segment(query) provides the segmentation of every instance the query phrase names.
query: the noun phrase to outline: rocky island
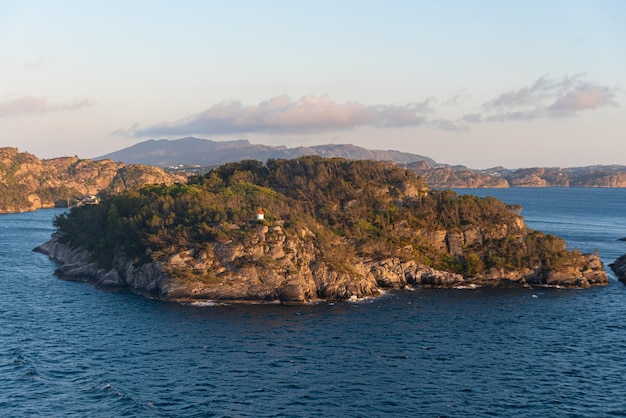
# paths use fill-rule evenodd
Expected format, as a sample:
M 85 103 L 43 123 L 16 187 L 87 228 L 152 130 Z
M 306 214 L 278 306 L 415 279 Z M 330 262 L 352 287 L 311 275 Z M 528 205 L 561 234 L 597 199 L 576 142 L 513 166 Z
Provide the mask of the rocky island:
M 57 230 L 51 240 L 36 249 L 61 263 L 58 276 L 89 280 L 102 288 L 124 288 L 149 297 L 178 301 L 203 300 L 301 303 L 322 300 L 345 300 L 379 295 L 384 290 L 413 286 L 436 287 L 520 287 L 553 286 L 582 288 L 609 284 L 598 256 L 567 250 L 562 239 L 526 228 L 518 206 L 506 205 L 496 199 L 457 194 L 448 190 L 430 190 L 414 172 L 391 163 L 368 161 L 350 161 L 338 158 L 303 157 L 292 160 L 245 161 L 223 165 L 202 176 L 190 177 L 186 184 L 144 186 L 105 198 L 100 204 L 75 208 L 53 220 Z

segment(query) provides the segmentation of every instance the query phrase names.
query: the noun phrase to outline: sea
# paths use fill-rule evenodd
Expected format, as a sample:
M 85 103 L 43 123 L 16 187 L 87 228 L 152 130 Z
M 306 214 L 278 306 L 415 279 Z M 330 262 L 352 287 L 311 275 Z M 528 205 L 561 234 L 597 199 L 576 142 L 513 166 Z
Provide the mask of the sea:
M 51 209 L 29 213 L 0 215 L 0 417 L 352 417 L 597 417 L 626 416 L 626 287 L 610 272 L 610 286 L 587 289 L 419 289 L 388 292 L 380 297 L 357 302 L 323 303 L 299 306 L 262 305 L 180 304 L 148 299 L 125 291 L 100 291 L 85 282 L 62 281 L 53 275 L 57 264 L 31 249 L 47 240 L 53 231 L 51 220 L 63 210 Z M 626 252 L 626 218 L 626 189 L 519 188 L 458 190 L 522 205 L 527 226 L 563 237 L 570 247 L 600 254 L 605 266 Z

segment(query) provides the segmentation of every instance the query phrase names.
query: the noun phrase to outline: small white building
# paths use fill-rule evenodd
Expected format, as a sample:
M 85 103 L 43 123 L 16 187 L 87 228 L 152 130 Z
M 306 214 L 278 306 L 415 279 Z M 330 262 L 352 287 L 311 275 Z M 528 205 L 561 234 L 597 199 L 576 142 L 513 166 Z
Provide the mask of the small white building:
M 260 210 L 259 208 L 259 212 L 258 210 L 256 218 L 259 222 L 260 221 L 264 220 L 264 213 L 261 208 Z

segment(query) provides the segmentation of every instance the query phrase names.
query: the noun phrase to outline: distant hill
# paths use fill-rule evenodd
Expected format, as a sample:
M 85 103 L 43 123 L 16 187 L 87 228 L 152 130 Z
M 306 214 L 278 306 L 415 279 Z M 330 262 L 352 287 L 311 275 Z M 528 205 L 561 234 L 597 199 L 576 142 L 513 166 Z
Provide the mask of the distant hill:
M 264 161 L 271 158 L 276 159 L 291 159 L 307 155 L 316 155 L 324 157 L 339 157 L 351 160 L 366 160 L 391 161 L 402 164 L 408 164 L 413 162 L 424 161 L 431 165 L 436 165 L 435 161 L 425 156 L 389 150 L 371 150 L 353 145 L 337 145 L 333 144 L 304 147 L 288 148 L 284 146 L 272 146 L 257 144 L 252 144 L 247 140 L 215 141 L 190 137 L 173 140 L 148 140 L 120 150 L 99 157 L 95 159 L 109 159 L 130 164 L 141 164 L 165 167 L 184 165 L 191 165 L 212 166 L 249 159 Z
M 618 165 L 596 165 L 592 166 L 563 168 L 553 167 L 543 167 L 512 169 L 507 169 L 500 167 L 483 170 L 473 170 L 463 166 L 438 165 L 433 167 L 424 162 L 408 163 L 407 167 L 423 178 L 429 187 L 440 188 L 497 188 L 520 187 L 598 187 L 617 188 L 626 187 L 626 166 Z
M 331 144 L 306 147 L 289 148 L 284 146 L 271 146 L 259 144 L 252 144 L 247 140 L 218 141 L 189 137 L 173 140 L 148 140 L 97 158 L 119 161 L 129 164 L 142 164 L 166 168 L 183 165 L 187 173 L 191 172 L 187 168 L 194 165 L 205 167 L 213 167 L 230 162 L 236 162 L 248 159 L 263 161 L 270 159 L 292 159 L 308 155 L 315 155 L 328 158 L 339 157 L 351 160 L 364 160 L 391 161 L 411 169 L 423 178 L 429 187 L 438 188 L 496 188 L 519 187 L 626 187 L 626 166 L 615 165 L 561 168 L 545 167 L 510 169 L 499 167 L 483 170 L 476 170 L 461 166 L 455 166 L 437 163 L 430 158 L 415 154 L 389 150 L 372 150 L 349 144 Z

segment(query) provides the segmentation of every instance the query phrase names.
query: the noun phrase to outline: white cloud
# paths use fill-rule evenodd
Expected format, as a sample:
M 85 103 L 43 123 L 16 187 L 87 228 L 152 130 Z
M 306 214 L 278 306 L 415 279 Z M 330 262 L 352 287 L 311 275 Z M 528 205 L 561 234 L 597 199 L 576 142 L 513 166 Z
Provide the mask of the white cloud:
M 529 86 L 507 92 L 483 104 L 484 113 L 477 113 L 465 115 L 462 119 L 468 122 L 494 122 L 528 120 L 533 120 L 541 118 L 569 117 L 576 116 L 578 112 L 596 109 L 607 106 L 619 106 L 615 98 L 618 89 L 604 86 L 583 80 L 578 76 L 566 77 L 561 80 L 554 80 L 547 77 L 541 77 Z
M 4 118 L 15 117 L 25 115 L 39 114 L 58 111 L 76 110 L 93 105 L 91 101 L 87 99 L 75 99 L 71 102 L 54 104 L 49 102 L 47 98 L 43 97 L 25 96 L 0 101 L 0 118 Z
M 146 127 L 136 124 L 129 128 L 116 130 L 113 135 L 145 137 L 188 135 L 227 135 L 253 133 L 268 134 L 292 134 L 313 133 L 354 129 L 359 127 L 392 128 L 427 126 L 446 131 L 468 131 L 472 124 L 493 122 L 528 121 L 544 118 L 559 118 L 576 116 L 580 112 L 592 110 L 607 106 L 619 106 L 615 97 L 620 90 L 583 80 L 580 76 L 565 77 L 559 80 L 543 76 L 527 86 L 505 92 L 456 119 L 439 113 L 435 106 L 440 102 L 443 108 L 458 106 L 465 93 L 458 93 L 443 101 L 430 97 L 422 101 L 401 105 L 367 105 L 356 102 L 338 103 L 326 95 L 320 96 L 309 95 L 294 101 L 285 95 L 273 97 L 256 105 L 244 105 L 240 100 L 217 103 L 200 112 L 176 121 L 159 123 Z
M 446 131 L 459 132 L 463 132 L 469 130 L 469 128 L 465 122 L 466 121 L 460 121 L 454 122 L 449 120 L 444 119 L 434 120 L 430 123 L 438 129 Z
M 268 99 L 255 106 L 245 106 L 239 101 L 225 102 L 213 105 L 204 111 L 183 119 L 169 123 L 162 123 L 144 128 L 135 126 L 130 129 L 117 131 L 116 134 L 129 134 L 140 137 L 147 136 L 199 134 L 217 135 L 221 134 L 262 133 L 302 133 L 349 129 L 365 126 L 382 128 L 393 127 L 418 126 L 428 121 L 424 115 L 432 112 L 433 97 L 422 102 L 403 105 L 366 105 L 356 102 L 337 103 L 326 95 L 317 97 L 312 95 L 306 96 L 294 102 L 288 96 L 284 95 Z
M 609 105 L 614 106 L 619 106 L 615 100 L 615 92 L 607 87 L 589 84 L 585 84 L 579 86 L 556 100 L 550 107 L 551 110 L 562 111 L 577 111 L 591 109 L 595 109 L 600 107 Z

